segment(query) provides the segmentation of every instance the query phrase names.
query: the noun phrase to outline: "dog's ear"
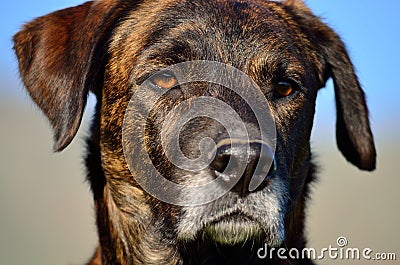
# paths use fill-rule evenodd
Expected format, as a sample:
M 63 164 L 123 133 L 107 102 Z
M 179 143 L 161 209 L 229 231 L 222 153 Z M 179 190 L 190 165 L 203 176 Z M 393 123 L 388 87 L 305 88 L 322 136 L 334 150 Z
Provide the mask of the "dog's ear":
M 22 30 L 14 36 L 14 49 L 18 59 L 21 78 L 31 97 L 48 118 L 53 128 L 54 134 L 54 151 L 61 151 L 71 142 L 78 130 L 86 103 L 89 89 L 96 93 L 96 87 L 101 86 L 101 77 L 104 66 L 106 34 L 106 30 L 117 14 L 116 0 L 91 2 L 74 7 L 61 10 L 36 19 L 24 26 Z
M 336 33 L 318 18 L 312 14 L 302 1 L 298 0 L 287 0 L 285 3 L 303 32 L 308 37 L 310 42 L 315 45 L 323 65 L 323 70 L 321 74 L 322 83 L 325 84 L 328 78 L 332 78 L 334 83 L 337 115 L 336 132 L 337 144 L 339 149 L 348 161 L 352 163 L 362 170 L 374 170 L 376 162 L 376 152 L 372 133 L 370 127 L 368 113 L 365 96 L 357 77 L 355 71 L 344 44 Z
M 325 76 L 332 78 L 334 85 L 337 115 L 336 130 L 336 138 L 338 147 L 346 158 L 349 161 L 361 169 L 371 171 L 375 169 L 376 159 L 376 152 L 372 133 L 370 127 L 368 113 L 365 96 L 357 77 L 344 45 L 337 35 L 331 43 L 327 43 L 323 46 L 325 53 L 327 66 Z

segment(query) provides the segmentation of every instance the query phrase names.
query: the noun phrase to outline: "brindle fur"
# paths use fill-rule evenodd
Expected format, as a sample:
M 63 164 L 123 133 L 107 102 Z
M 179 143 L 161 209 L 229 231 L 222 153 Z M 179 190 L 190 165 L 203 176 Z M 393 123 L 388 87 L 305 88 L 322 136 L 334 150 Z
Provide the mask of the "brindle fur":
M 329 78 L 333 78 L 337 105 L 337 141 L 339 149 L 348 160 L 362 170 L 373 170 L 375 166 L 375 150 L 364 96 L 345 48 L 339 37 L 300 1 L 292 0 L 280 1 L 244 0 L 144 1 L 100 0 L 51 13 L 27 24 L 14 38 L 21 76 L 29 94 L 49 119 L 54 131 L 55 151 L 61 151 L 71 142 L 79 127 L 89 90 L 97 96 L 97 103 L 91 129 L 91 135 L 87 141 L 87 176 L 94 198 L 99 240 L 99 246 L 89 264 L 312 264 L 311 260 L 258 260 L 255 252 L 265 241 L 285 247 L 301 249 L 305 247 L 304 224 L 306 203 L 315 168 L 312 162 L 309 142 L 315 108 L 317 92 Z M 279 211 L 283 212 L 285 239 L 281 243 L 273 233 L 232 246 L 219 245 L 200 233 L 201 224 L 192 222 L 192 218 L 206 222 L 208 214 L 218 212 L 224 213 L 225 205 L 234 205 L 239 199 L 232 191 L 219 200 L 200 207 L 179 207 L 160 202 L 143 191 L 132 177 L 125 161 L 122 145 L 122 126 L 126 108 L 136 86 L 152 73 L 166 66 L 190 60 L 212 60 L 232 65 L 249 75 L 260 87 L 269 101 L 277 128 L 277 175 L 283 186 L 280 196 L 287 201 Z M 202 94 L 230 101 L 239 113 L 244 113 L 243 106 L 235 97 L 225 94 L 219 86 L 212 91 L 197 83 L 188 94 L 174 92 L 162 99 L 153 112 L 154 124 L 145 143 L 158 142 L 158 129 L 166 112 L 183 99 Z M 287 99 L 276 99 L 271 92 L 275 81 L 290 73 L 296 73 L 303 84 L 304 91 L 301 95 Z M 243 209 L 250 206 L 255 217 L 269 216 L 268 204 L 259 207 L 266 194 L 260 190 L 243 199 Z M 150 151 L 154 162 L 179 182 L 182 173 L 173 169 L 154 144 Z M 189 140 L 182 145 L 189 155 L 196 146 L 196 137 L 188 130 L 185 135 Z M 202 125 L 194 123 L 190 125 L 206 135 L 216 135 L 211 122 Z M 192 237 L 180 234 L 185 227 L 193 227 L 195 232 Z M 147 172 L 132 172 L 143 175 Z

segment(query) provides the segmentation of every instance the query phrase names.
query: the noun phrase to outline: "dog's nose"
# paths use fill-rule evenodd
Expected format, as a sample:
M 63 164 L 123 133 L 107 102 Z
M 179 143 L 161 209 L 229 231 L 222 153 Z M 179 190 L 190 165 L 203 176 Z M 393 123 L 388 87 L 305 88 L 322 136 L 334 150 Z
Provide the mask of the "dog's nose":
M 226 139 L 218 143 L 216 149 L 214 149 L 214 160 L 211 162 L 210 167 L 215 173 L 216 177 L 220 177 L 227 182 L 233 181 L 237 181 L 232 190 L 238 192 L 242 197 L 253 191 L 260 190 L 266 186 L 271 178 L 275 175 L 276 165 L 272 148 L 264 142 L 259 140 L 249 141 L 238 139 Z

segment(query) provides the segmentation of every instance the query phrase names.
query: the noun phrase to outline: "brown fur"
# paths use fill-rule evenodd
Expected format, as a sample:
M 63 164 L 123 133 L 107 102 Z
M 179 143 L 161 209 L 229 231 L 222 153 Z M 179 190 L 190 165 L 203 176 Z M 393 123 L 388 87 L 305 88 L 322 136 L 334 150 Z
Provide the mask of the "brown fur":
M 317 93 L 329 77 L 333 78 L 337 105 L 337 135 L 338 147 L 347 159 L 362 170 L 373 170 L 375 166 L 375 149 L 369 123 L 365 98 L 344 45 L 336 34 L 318 18 L 299 0 L 288 0 L 283 2 L 218 0 L 208 1 L 145 1 L 99 0 L 52 13 L 28 23 L 14 38 L 14 48 L 18 57 L 21 77 L 30 95 L 48 118 L 54 130 L 55 151 L 61 151 L 71 142 L 79 127 L 89 90 L 97 96 L 96 112 L 87 144 L 87 177 L 93 191 L 99 239 L 99 246 L 89 264 L 311 264 L 311 260 L 259 260 L 255 255 L 257 249 L 266 239 L 250 239 L 242 244 L 232 246 L 220 245 L 201 234 L 200 224 L 190 222 L 185 213 L 197 210 L 199 221 L 240 199 L 234 191 L 212 203 L 194 209 L 170 205 L 158 201 L 142 190 L 131 175 L 125 160 L 122 145 L 122 127 L 126 108 L 134 90 L 149 74 L 175 63 L 193 60 L 212 60 L 232 65 L 249 75 L 260 87 L 271 104 L 277 130 L 277 179 L 289 187 L 286 193 L 279 194 L 284 200 L 285 239 L 279 246 L 301 249 L 305 247 L 304 227 L 305 209 L 309 186 L 314 178 L 314 170 L 309 143 Z M 248 119 L 244 105 L 217 86 L 212 93 L 199 83 L 187 95 L 173 94 L 166 96 L 152 111 L 154 124 L 146 141 L 155 164 L 178 181 L 182 174 L 170 165 L 157 146 L 159 126 L 168 111 L 185 98 L 207 95 L 230 101 L 233 107 Z M 296 72 L 305 91 L 288 99 L 276 99 L 273 93 L 274 82 L 289 72 Z M 261 203 L 253 198 L 267 196 L 263 190 L 241 199 L 257 218 L 268 214 L 268 209 L 250 208 Z M 194 240 L 179 240 L 178 226 L 186 222 L 200 231 Z M 217 125 L 210 122 L 192 125 L 202 134 L 215 136 Z M 182 148 L 191 154 L 197 136 L 185 131 L 187 140 Z M 133 175 L 143 175 L 147 172 L 137 171 Z

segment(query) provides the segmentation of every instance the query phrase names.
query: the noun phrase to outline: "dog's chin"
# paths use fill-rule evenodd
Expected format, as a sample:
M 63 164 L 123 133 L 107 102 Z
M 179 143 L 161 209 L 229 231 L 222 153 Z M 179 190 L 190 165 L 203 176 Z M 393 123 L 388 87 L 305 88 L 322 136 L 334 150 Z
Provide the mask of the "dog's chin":
M 272 247 L 281 245 L 285 239 L 285 220 L 288 197 L 287 185 L 281 179 L 275 179 L 267 188 L 261 191 L 251 193 L 243 198 L 235 192 L 227 192 L 223 197 L 206 204 L 195 206 L 188 206 L 180 208 L 180 214 L 175 226 L 176 238 L 183 243 L 187 243 L 194 242 L 201 243 L 202 241 L 231 246 L 234 245 L 245 244 L 246 242 L 266 244 Z M 195 197 L 192 193 L 191 198 Z
M 266 236 L 262 229 L 260 225 L 256 222 L 242 216 L 228 216 L 216 222 L 206 225 L 202 232 L 204 236 L 213 241 L 219 244 L 226 245 L 233 245 L 242 244 L 248 241 L 253 240 L 260 241 Z
M 263 244 L 266 244 L 272 247 L 278 246 L 282 244 L 285 237 L 284 228 L 279 226 L 267 227 L 261 222 L 257 221 L 257 219 L 251 217 L 240 213 L 233 214 L 229 214 L 205 223 L 197 232 L 193 225 L 192 230 L 192 236 L 187 236 L 178 238 L 187 242 L 192 241 L 210 241 L 216 244 L 228 246 L 242 245 L 251 242 Z

